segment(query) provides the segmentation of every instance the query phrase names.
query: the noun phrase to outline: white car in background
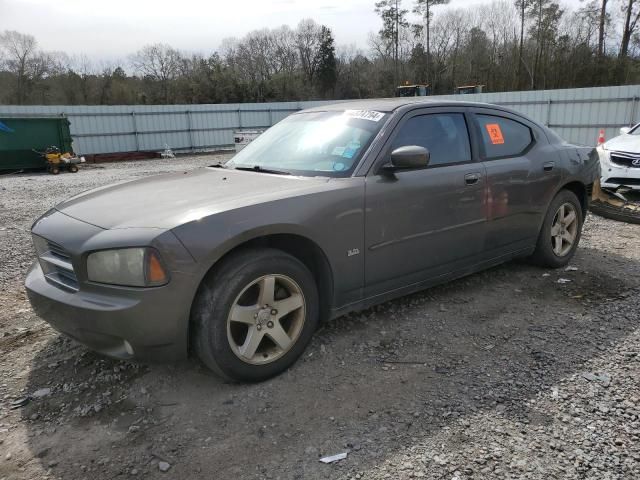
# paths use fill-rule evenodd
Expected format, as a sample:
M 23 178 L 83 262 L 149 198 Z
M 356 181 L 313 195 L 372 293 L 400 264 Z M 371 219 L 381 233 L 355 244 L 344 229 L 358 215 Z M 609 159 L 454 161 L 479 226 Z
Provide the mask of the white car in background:
M 597 148 L 599 155 L 601 167 L 601 186 L 607 188 L 614 190 L 620 187 L 627 187 L 631 189 L 640 191 L 640 123 L 632 128 L 628 127 L 624 127 L 620 129 L 620 135 L 615 137 L 601 145 Z

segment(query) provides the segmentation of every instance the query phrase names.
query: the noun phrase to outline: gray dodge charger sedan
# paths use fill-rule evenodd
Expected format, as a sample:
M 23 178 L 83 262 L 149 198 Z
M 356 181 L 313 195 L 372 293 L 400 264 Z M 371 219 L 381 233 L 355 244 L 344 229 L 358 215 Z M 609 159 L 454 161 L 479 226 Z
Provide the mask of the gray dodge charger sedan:
M 600 176 L 596 150 L 568 144 L 547 128 L 514 111 L 494 105 L 418 99 L 387 99 L 340 103 L 301 111 L 276 124 L 225 164 L 182 173 L 160 175 L 99 188 L 68 199 L 39 218 L 31 227 L 37 258 L 25 281 L 34 310 L 57 330 L 106 355 L 122 359 L 171 360 L 195 354 L 214 371 L 232 380 L 259 381 L 285 370 L 303 352 L 319 322 L 487 268 L 517 257 L 529 257 L 539 264 L 554 268 L 567 264 L 577 248 L 593 182 Z

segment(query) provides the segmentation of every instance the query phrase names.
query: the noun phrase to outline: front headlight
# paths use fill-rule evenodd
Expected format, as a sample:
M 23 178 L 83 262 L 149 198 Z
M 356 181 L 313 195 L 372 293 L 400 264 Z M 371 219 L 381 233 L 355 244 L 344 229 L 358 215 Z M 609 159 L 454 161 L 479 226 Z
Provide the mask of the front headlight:
M 165 285 L 168 281 L 168 276 L 163 266 L 157 251 L 151 248 L 124 248 L 120 249 L 98 251 L 90 254 L 87 258 L 87 272 L 89 281 L 124 286 L 143 287 Z

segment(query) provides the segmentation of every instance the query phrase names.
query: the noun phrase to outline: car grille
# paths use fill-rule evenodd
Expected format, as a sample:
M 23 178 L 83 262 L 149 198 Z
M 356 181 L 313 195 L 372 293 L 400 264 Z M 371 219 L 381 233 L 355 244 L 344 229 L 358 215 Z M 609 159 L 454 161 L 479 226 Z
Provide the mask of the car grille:
M 57 244 L 33 234 L 33 240 L 39 262 L 43 271 L 44 275 L 48 282 L 62 289 L 73 292 L 77 292 L 79 288 L 77 278 L 72 263 L 70 255 L 64 248 Z
M 611 162 L 617 165 L 634 168 L 640 168 L 640 154 L 631 153 L 623 152 L 611 152 L 610 157 Z

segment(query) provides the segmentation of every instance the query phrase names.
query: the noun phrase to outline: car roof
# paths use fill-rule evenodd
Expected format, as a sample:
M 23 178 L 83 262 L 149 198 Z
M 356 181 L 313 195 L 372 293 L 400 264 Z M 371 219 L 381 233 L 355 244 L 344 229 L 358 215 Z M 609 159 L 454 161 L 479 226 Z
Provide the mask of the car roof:
M 447 100 L 440 100 L 435 98 L 415 97 L 407 98 L 403 96 L 398 98 L 388 98 L 357 100 L 347 100 L 336 103 L 318 106 L 303 110 L 303 112 L 324 111 L 342 111 L 346 109 L 361 110 L 370 110 L 388 113 L 407 106 L 420 107 L 420 106 L 431 107 L 450 106 L 463 107 L 467 106 L 472 107 L 488 107 L 515 113 L 508 109 L 492 104 L 476 102 Z
M 494 104 L 478 102 L 438 99 L 434 97 L 429 98 L 421 97 L 413 97 L 407 98 L 399 97 L 397 98 L 389 98 L 354 100 L 347 100 L 331 104 L 317 106 L 297 112 L 298 113 L 355 110 L 367 110 L 388 113 L 394 112 L 400 110 L 409 111 L 416 108 L 427 107 L 474 107 L 486 108 L 511 114 L 521 118 L 546 131 L 546 127 L 527 116 L 519 112 L 509 108 Z

